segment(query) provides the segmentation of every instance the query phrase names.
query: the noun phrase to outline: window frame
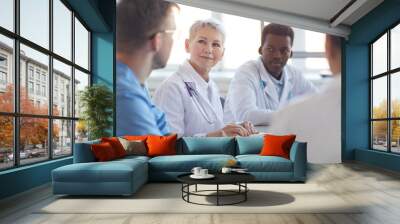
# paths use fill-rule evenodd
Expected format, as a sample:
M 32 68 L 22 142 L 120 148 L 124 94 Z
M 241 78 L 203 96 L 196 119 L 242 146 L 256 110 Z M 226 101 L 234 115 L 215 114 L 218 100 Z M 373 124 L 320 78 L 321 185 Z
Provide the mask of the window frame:
M 59 0 L 67 9 L 71 11 L 71 17 L 69 22 L 71 23 L 71 59 L 67 59 L 53 51 L 53 31 L 54 33 L 53 24 L 54 19 L 53 16 L 53 0 L 47 0 L 49 5 L 49 45 L 48 49 L 27 39 L 20 35 L 20 0 L 13 0 L 14 19 L 14 30 L 12 31 L 0 26 L 0 35 L 12 39 L 13 42 L 12 67 L 11 71 L 14 79 L 14 99 L 13 112 L 4 112 L 0 111 L 0 116 L 5 117 L 11 117 L 13 120 L 13 165 L 9 167 L 0 168 L 0 172 L 6 170 L 14 169 L 25 166 L 41 163 L 55 159 L 59 159 L 73 156 L 75 139 L 75 126 L 80 117 L 75 117 L 75 109 L 71 108 L 71 115 L 59 116 L 53 115 L 53 75 L 53 58 L 71 67 L 71 80 L 72 106 L 75 102 L 75 90 L 74 86 L 75 78 L 75 68 L 89 76 L 89 81 L 88 86 L 92 85 L 92 66 L 91 55 L 92 45 L 91 41 L 92 35 L 92 31 L 80 16 L 72 8 L 66 0 Z M 21 44 L 48 56 L 48 65 L 47 78 L 45 86 L 45 94 L 48 98 L 47 101 L 49 110 L 46 115 L 21 113 L 20 108 L 20 96 L 21 84 L 20 67 L 21 63 L 20 48 Z M 47 145 L 48 154 L 41 160 L 37 162 L 30 162 L 22 164 L 20 156 L 20 118 L 42 118 L 47 119 L 48 128 Z M 52 155 L 54 151 L 53 140 L 53 123 L 58 120 L 71 121 L 71 153 L 67 155 L 57 156 Z M 79 21 L 88 32 L 88 70 L 75 63 L 75 18 Z M 28 82 L 32 80 L 34 87 L 34 92 L 36 92 L 35 85 L 41 83 L 38 98 L 43 97 L 41 90 L 43 84 L 41 77 L 43 70 L 39 70 L 39 80 L 36 79 L 37 68 L 33 67 L 33 80 L 30 76 L 30 70 L 31 66 L 27 62 L 26 85 L 28 92 Z
M 391 109 L 392 105 L 391 92 L 392 88 L 391 83 L 392 76 L 399 72 L 400 72 L 400 67 L 391 69 L 391 30 L 396 27 L 400 25 L 400 21 L 397 21 L 380 34 L 368 44 L 369 50 L 369 72 L 368 70 L 369 78 L 369 149 L 375 151 L 384 152 L 394 154 L 400 154 L 400 152 L 393 152 L 392 149 L 392 125 L 391 125 L 393 121 L 400 121 L 400 117 L 393 117 Z M 387 103 L 386 108 L 387 112 L 386 114 L 386 118 L 373 118 L 373 81 L 382 77 L 386 77 L 387 95 Z M 387 35 L 387 58 L 386 71 L 375 75 L 375 77 L 373 73 L 373 44 L 377 42 L 382 36 Z M 386 121 L 387 130 L 386 131 L 387 138 L 386 139 L 386 151 L 374 148 L 373 123 L 377 121 Z

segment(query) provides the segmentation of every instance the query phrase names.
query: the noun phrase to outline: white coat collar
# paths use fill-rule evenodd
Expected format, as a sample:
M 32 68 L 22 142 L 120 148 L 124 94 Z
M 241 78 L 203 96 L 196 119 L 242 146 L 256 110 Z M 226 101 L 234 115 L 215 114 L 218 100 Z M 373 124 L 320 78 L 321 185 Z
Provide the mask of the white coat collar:
M 264 91 L 269 97 L 269 98 L 275 106 L 277 108 L 282 105 L 286 104 L 290 97 L 290 92 L 293 86 L 292 80 L 292 76 L 287 70 L 286 65 L 283 69 L 282 74 L 282 80 L 284 84 L 281 97 L 279 99 L 279 96 L 274 85 L 275 85 L 272 80 L 273 78 L 271 74 L 267 71 L 263 63 L 262 58 L 261 56 L 257 61 L 259 69 L 258 68 L 260 75 L 261 79 L 264 84 Z
M 188 60 L 185 60 L 183 64 L 179 67 L 179 73 L 180 73 L 184 74 L 182 75 L 181 76 L 185 83 L 186 82 L 192 82 L 195 84 L 196 88 L 200 88 L 203 90 L 207 90 L 208 87 L 212 85 L 212 80 L 210 80 L 207 82 L 200 76 L 189 62 Z
M 178 68 L 177 75 L 182 79 L 184 83 L 190 83 L 190 86 L 193 87 L 194 91 L 198 93 L 199 97 L 193 97 L 193 99 L 199 107 L 199 111 L 200 110 L 204 112 L 205 116 L 210 117 L 215 117 L 214 121 L 222 122 L 223 117 L 222 110 L 222 106 L 220 102 L 219 96 L 216 84 L 210 79 L 208 83 L 198 74 L 187 60 Z M 213 96 L 209 100 L 207 92 L 209 87 L 212 92 L 211 95 Z

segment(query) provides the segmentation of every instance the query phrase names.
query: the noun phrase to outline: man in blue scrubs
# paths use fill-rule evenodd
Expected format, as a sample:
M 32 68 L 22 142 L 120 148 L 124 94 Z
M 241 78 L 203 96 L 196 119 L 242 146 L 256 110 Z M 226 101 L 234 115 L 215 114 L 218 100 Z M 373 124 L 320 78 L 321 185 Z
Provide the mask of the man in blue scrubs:
M 153 69 L 164 68 L 169 57 L 173 41 L 172 35 L 176 29 L 174 13 L 179 7 L 174 3 L 158 0 L 120 0 L 117 6 L 117 18 L 116 43 L 117 51 L 116 56 L 117 60 L 116 65 L 116 93 L 116 109 L 117 125 L 116 130 L 117 136 L 126 135 L 167 135 L 170 131 L 167 124 L 165 114 L 154 105 L 151 99 L 148 91 L 144 84 Z

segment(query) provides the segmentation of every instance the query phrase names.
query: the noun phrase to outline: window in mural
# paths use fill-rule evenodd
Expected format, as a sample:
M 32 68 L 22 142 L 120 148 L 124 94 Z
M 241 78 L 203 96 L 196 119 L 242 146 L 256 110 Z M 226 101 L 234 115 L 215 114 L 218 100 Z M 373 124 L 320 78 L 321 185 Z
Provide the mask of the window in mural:
M 371 149 L 396 153 L 400 153 L 400 59 L 400 25 L 398 25 L 388 30 L 374 41 L 370 44 L 371 62 L 371 91 Z
M 14 0 L 0 0 L 0 26 L 12 32 L 0 32 L 0 170 L 8 169 L 20 166 L 72 155 L 76 124 L 79 119 L 79 113 L 74 113 L 75 96 L 82 86 L 88 86 L 91 74 L 89 57 L 90 47 L 90 32 L 65 2 L 60 0 L 20 0 L 19 13 L 14 14 Z M 86 132 L 82 130 L 79 134 L 81 139 L 86 139 Z M 17 64 L 14 58 L 19 58 L 17 71 L 13 71 Z M 14 31 L 14 21 L 19 21 L 18 27 Z M 19 14 L 21 18 L 13 18 Z M 54 24 L 52 28 L 48 28 L 50 24 Z M 71 55 L 75 55 L 76 63 Z M 76 44 L 73 50 L 73 40 Z M 53 42 L 53 48 L 48 44 Z M 16 43 L 19 49 L 16 53 Z M 74 86 L 78 89 L 74 91 Z M 53 15 L 51 19 L 49 15 Z M 48 35 L 52 32 L 52 36 Z

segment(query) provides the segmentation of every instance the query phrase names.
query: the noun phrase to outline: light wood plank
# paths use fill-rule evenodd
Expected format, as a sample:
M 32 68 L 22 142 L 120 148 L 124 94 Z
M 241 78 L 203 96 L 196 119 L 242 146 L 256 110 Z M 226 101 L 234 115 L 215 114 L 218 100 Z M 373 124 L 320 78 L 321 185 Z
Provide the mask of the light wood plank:
M 2 201 L 0 201 L 0 223 L 14 223 L 18 224 L 27 223 L 31 224 L 72 223 L 90 224 L 95 223 L 128 224 L 132 223 L 149 224 L 208 224 L 220 224 L 224 223 L 235 224 L 258 224 L 265 223 L 276 224 L 284 223 L 295 224 L 300 223 L 304 224 L 323 223 L 332 224 L 336 223 L 353 224 L 386 223 L 400 224 L 400 174 L 358 163 L 345 163 L 343 164 L 321 165 L 313 164 L 309 166 L 308 183 L 314 183 L 320 185 L 350 203 L 357 203 L 361 206 L 361 213 L 353 214 L 238 214 L 37 214 L 33 212 L 58 198 L 52 195 L 50 186 L 46 185 Z

